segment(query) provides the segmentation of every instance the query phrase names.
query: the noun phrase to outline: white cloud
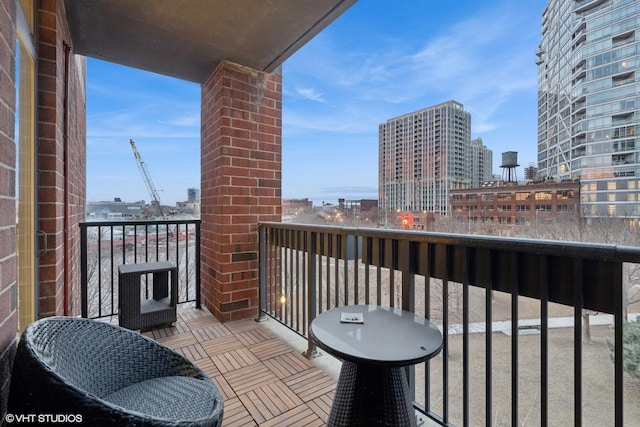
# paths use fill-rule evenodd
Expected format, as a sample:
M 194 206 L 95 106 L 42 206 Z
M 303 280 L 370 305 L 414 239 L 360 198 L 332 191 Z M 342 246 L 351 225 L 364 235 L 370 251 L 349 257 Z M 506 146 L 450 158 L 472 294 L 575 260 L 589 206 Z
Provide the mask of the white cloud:
M 310 88 L 305 88 L 297 87 L 296 90 L 296 94 L 306 99 L 317 102 L 325 102 L 325 100 L 323 96 L 323 93 L 317 91 L 317 90 Z

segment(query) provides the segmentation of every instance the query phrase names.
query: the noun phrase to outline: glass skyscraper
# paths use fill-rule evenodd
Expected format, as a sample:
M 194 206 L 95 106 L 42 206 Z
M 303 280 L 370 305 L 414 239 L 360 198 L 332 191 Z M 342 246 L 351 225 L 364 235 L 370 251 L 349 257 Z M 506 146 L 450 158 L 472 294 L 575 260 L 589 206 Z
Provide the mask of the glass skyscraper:
M 640 44 L 636 36 L 640 36 L 640 0 L 549 0 L 542 16 L 542 39 L 537 53 L 538 75 L 538 177 L 557 177 L 561 179 L 579 179 L 581 183 L 581 208 L 583 216 L 600 217 L 638 218 L 640 214 L 640 142 L 637 136 L 640 114 L 640 75 L 636 75 L 640 62 Z

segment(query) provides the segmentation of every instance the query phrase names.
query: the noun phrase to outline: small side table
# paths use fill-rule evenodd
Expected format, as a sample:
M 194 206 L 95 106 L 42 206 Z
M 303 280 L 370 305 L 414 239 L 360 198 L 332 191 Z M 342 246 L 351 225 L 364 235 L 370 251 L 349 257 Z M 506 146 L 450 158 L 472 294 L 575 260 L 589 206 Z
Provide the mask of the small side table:
M 312 321 L 309 331 L 312 338 L 319 347 L 343 360 L 341 371 L 327 426 L 378 425 L 403 427 L 416 425 L 415 411 L 409 397 L 408 383 L 403 367 L 430 359 L 439 353 L 443 345 L 443 338 L 438 328 L 422 317 L 400 309 L 369 305 L 355 305 L 335 308 L 321 313 Z M 364 323 L 341 323 L 342 313 L 362 315 Z
M 118 317 L 120 326 L 134 330 L 145 330 L 155 327 L 176 322 L 177 318 L 176 304 L 177 300 L 177 287 L 178 279 L 176 266 L 168 261 L 128 264 L 119 265 L 119 312 Z M 145 274 L 152 274 L 152 298 L 142 300 L 141 291 L 141 276 Z

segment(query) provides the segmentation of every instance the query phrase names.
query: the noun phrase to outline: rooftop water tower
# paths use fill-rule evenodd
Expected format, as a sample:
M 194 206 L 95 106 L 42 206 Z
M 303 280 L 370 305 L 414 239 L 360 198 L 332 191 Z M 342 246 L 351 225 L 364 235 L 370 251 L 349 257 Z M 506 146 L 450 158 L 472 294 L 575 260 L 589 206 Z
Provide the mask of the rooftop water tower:
M 502 163 L 500 167 L 503 168 L 503 172 L 502 179 L 507 182 L 517 182 L 516 169 L 519 165 L 517 161 L 517 152 L 512 151 L 502 152 Z

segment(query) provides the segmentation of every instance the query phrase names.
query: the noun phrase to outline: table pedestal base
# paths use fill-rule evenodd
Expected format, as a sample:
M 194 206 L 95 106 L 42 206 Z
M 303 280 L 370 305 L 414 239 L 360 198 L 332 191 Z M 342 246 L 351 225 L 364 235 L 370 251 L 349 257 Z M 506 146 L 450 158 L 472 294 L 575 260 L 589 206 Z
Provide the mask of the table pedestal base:
M 374 425 L 391 426 L 416 426 L 415 411 L 409 398 L 408 386 L 404 368 L 385 367 L 344 361 L 341 370 L 336 392 L 327 424 L 329 426 L 370 426 Z

